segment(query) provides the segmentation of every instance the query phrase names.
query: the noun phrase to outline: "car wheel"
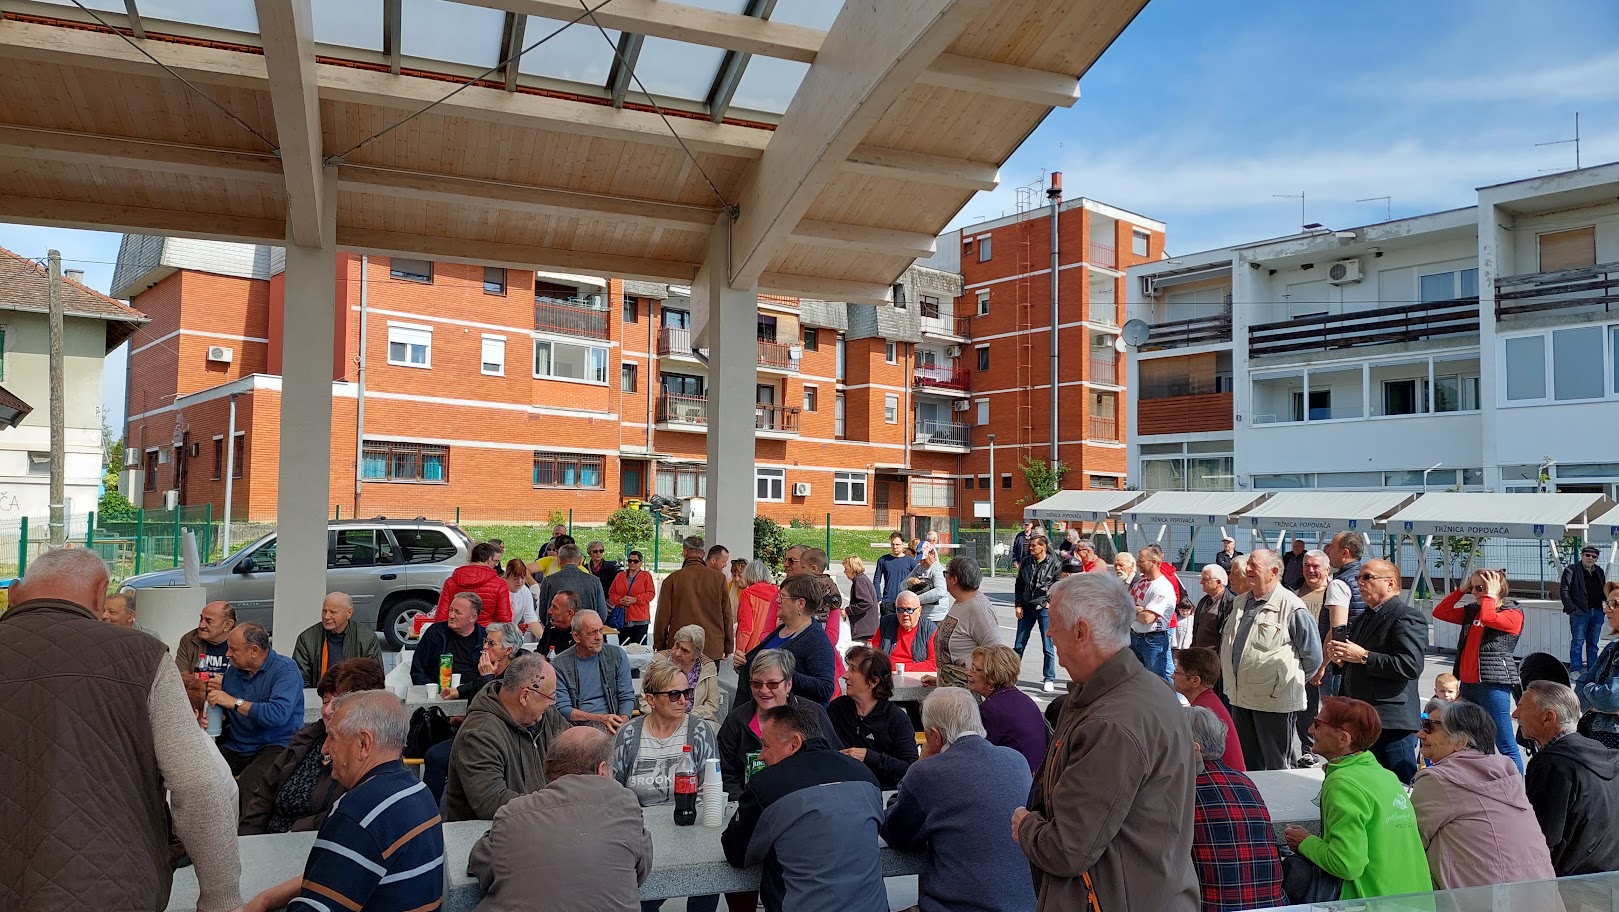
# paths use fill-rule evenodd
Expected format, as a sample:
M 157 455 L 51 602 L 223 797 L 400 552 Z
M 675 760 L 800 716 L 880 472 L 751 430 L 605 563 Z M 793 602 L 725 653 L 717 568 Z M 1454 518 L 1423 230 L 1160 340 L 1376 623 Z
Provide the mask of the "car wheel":
M 390 649 L 395 650 L 408 646 L 414 646 L 417 640 L 413 632 L 414 621 L 417 616 L 433 613 L 436 609 L 435 605 L 422 599 L 408 598 L 399 600 L 385 610 L 384 617 L 379 625 L 384 634 Z

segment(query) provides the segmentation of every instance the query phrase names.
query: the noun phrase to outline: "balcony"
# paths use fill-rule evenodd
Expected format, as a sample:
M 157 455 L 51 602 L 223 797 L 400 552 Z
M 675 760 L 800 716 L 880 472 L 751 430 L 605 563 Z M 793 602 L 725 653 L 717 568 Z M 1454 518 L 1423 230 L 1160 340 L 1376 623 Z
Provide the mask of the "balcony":
M 1151 351 L 1212 344 L 1230 343 L 1232 339 L 1232 322 L 1228 313 L 1214 316 L 1185 319 L 1152 324 L 1147 342 L 1140 347 L 1144 351 Z
M 1496 278 L 1496 316 L 1498 320 L 1547 311 L 1600 305 L 1604 313 L 1613 311 L 1619 300 L 1619 263 L 1609 263 L 1573 269 Z
M 1408 306 L 1394 307 L 1281 321 L 1253 326 L 1250 331 L 1249 356 L 1254 359 L 1268 355 L 1337 350 L 1364 346 L 1394 344 L 1459 335 L 1476 335 L 1479 330 L 1478 298 L 1472 297 Z
M 691 333 L 688 328 L 666 326 L 659 329 L 657 344 L 658 357 L 679 359 L 699 363 L 705 363 L 698 356 L 692 345 Z
M 1089 421 L 1087 439 L 1092 442 L 1113 443 L 1119 443 L 1118 423 L 1116 417 L 1091 415 Z
M 1090 244 L 1087 262 L 1091 265 L 1111 269 L 1117 269 L 1117 255 L 1115 246 L 1094 242 Z
M 534 329 L 538 331 L 603 340 L 609 339 L 608 322 L 608 311 L 576 300 L 550 298 L 537 296 L 535 300 L 535 316 Z
M 959 393 L 965 394 L 969 389 L 969 372 L 964 369 L 934 365 L 920 364 L 915 367 L 913 374 L 913 388 L 918 391 L 934 391 L 948 394 Z
M 760 403 L 756 405 L 756 431 L 760 436 L 797 437 L 799 430 L 800 408 Z
M 925 301 L 919 305 L 920 329 L 923 334 L 956 338 L 965 338 L 960 331 L 962 322 L 957 320 L 952 308 L 942 306 L 939 302 Z
M 1212 382 L 1205 388 L 1201 388 L 1198 392 L 1159 397 L 1138 399 L 1135 408 L 1137 434 L 1142 437 L 1148 436 L 1200 432 L 1231 431 L 1234 427 L 1233 412 L 1233 394 L 1229 392 L 1215 392 Z
M 925 449 L 955 452 L 966 452 L 970 447 L 970 425 L 926 419 L 918 419 L 915 424 L 915 436 L 914 445 Z
M 799 350 L 797 346 L 766 340 L 757 340 L 758 364 L 759 369 L 788 373 L 795 373 L 799 371 Z
M 1122 366 L 1116 358 L 1110 357 L 1099 357 L 1094 354 L 1090 357 L 1090 368 L 1089 379 L 1091 383 L 1113 386 L 1123 386 Z
M 1117 321 L 1117 304 L 1112 294 L 1097 297 L 1093 291 L 1093 295 L 1087 304 L 1087 320 L 1091 323 L 1110 327 L 1119 325 Z
M 707 397 L 681 394 L 661 393 L 656 401 L 655 412 L 655 423 L 660 429 L 706 431 L 706 413 Z

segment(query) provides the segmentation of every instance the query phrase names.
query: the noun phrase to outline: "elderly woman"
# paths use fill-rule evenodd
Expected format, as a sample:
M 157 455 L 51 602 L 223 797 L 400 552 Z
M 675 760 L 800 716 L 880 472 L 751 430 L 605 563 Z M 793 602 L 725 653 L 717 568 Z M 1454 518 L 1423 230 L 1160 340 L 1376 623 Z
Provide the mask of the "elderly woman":
M 865 764 L 876 777 L 882 789 L 894 789 L 917 757 L 915 729 L 907 713 L 889 701 L 893 692 L 892 667 L 887 656 L 867 646 L 855 645 L 846 654 L 846 693 L 832 701 L 827 708 L 827 714 L 838 737 L 846 746 L 842 752 Z
M 1316 753 L 1328 760 L 1319 799 L 1323 834 L 1317 838 L 1299 825 L 1287 825 L 1283 837 L 1298 857 L 1341 882 L 1338 899 L 1355 899 L 1429 891 L 1432 885 L 1416 821 L 1403 784 L 1368 751 L 1381 735 L 1382 725 L 1374 707 L 1362 701 L 1336 696 L 1322 698 L 1320 710 L 1311 727 Z M 1316 896 L 1300 895 L 1296 883 L 1317 883 L 1306 866 L 1296 866 L 1292 857 L 1285 862 L 1288 899 L 1295 904 L 1317 900 Z
M 730 800 L 739 800 L 750 772 L 750 760 L 756 759 L 761 747 L 761 725 L 759 716 L 764 710 L 789 703 L 814 705 L 820 718 L 823 736 L 832 749 L 841 749 L 842 744 L 820 704 L 802 698 L 793 693 L 796 671 L 796 660 L 793 654 L 783 649 L 765 649 L 752 656 L 748 686 L 751 697 L 738 705 L 729 713 L 720 728 L 717 739 L 722 780 Z
M 238 835 L 251 835 L 319 830 L 330 810 L 346 789 L 331 775 L 331 761 L 323 752 L 327 736 L 327 726 L 337 698 L 349 692 L 384 689 L 384 673 L 380 663 L 371 658 L 354 658 L 331 665 L 318 683 L 316 689 L 322 701 L 321 718 L 306 725 L 293 735 L 290 743 L 264 775 L 244 805 Z
M 736 653 L 744 656 L 754 648 L 765 634 L 776 626 L 777 620 L 776 601 L 779 590 L 767 565 L 758 559 L 750 562 L 743 571 L 744 588 L 739 594 L 738 601 L 735 646 Z
M 1582 710 L 1588 714 L 1583 721 L 1589 735 L 1611 749 L 1619 749 L 1619 639 L 1612 639 L 1575 686 Z M 1608 582 L 1605 587 L 1604 615 L 1609 628 L 1619 635 L 1619 582 Z
M 751 664 L 757 652 L 779 649 L 792 653 L 796 659 L 793 680 L 795 692 L 802 697 L 824 705 L 833 698 L 838 661 L 825 627 L 813 615 L 820 601 L 823 590 L 821 583 L 815 576 L 806 573 L 790 576 L 783 581 L 779 595 L 777 625 L 743 660 L 738 673 L 738 690 L 749 686 Z
M 979 707 L 987 738 L 992 744 L 1009 747 L 1020 752 L 1028 763 L 1031 773 L 1039 768 L 1047 748 L 1049 730 L 1037 704 L 1016 686 L 1022 664 L 1016 652 L 1006 645 L 979 646 L 972 650 L 969 670 L 968 689 L 983 699 Z
M 478 664 L 478 677 L 469 682 L 464 680 L 459 688 L 453 687 L 440 691 L 441 698 L 447 700 L 470 700 L 487 684 L 500 678 L 521 649 L 523 635 L 516 622 L 498 622 L 488 625 Z
M 1205 912 L 1218 912 L 1285 905 L 1282 871 L 1269 810 L 1252 780 L 1243 771 L 1232 769 L 1221 760 L 1231 735 L 1227 724 L 1206 706 L 1192 706 L 1187 712 L 1198 762 L 1195 791 L 1192 852 Z
M 693 699 L 687 701 L 684 711 L 705 720 L 711 724 L 718 725 L 722 698 L 718 684 L 717 664 L 703 653 L 706 640 L 704 627 L 692 624 L 680 628 L 675 632 L 672 648 L 657 654 L 669 661 L 686 676 L 687 687 L 693 694 Z M 643 678 L 643 694 L 650 694 L 645 689 L 645 682 Z M 644 703 L 650 703 L 650 696 L 646 696 Z
M 846 576 L 850 581 L 850 597 L 845 609 L 850 626 L 850 637 L 857 642 L 867 640 L 876 633 L 880 616 L 878 597 L 872 579 L 865 574 L 865 565 L 859 557 L 850 555 L 843 560 L 842 565 Z
M 1556 877 L 1545 840 L 1522 837 L 1537 832 L 1540 823 L 1526 795 L 1524 781 L 1513 761 L 1496 751 L 1496 725 L 1489 712 L 1470 702 L 1442 703 L 1429 710 L 1418 734 L 1421 755 L 1432 764 L 1415 773 L 1411 796 L 1434 887 L 1444 889 L 1552 879 Z

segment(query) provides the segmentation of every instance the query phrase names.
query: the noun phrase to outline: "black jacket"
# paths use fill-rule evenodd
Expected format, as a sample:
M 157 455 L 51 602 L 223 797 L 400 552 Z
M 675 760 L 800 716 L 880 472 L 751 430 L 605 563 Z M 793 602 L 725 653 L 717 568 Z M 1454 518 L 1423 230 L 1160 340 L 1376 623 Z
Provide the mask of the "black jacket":
M 441 655 L 452 654 L 452 674 L 461 674 L 463 682 L 471 682 L 480 676 L 477 667 L 487 629 L 475 624 L 472 632 L 464 637 L 457 636 L 450 630 L 447 622 L 436 622 L 423 630 L 413 654 L 411 673 L 411 684 L 416 685 L 439 683 L 439 670 Z
M 603 594 L 608 591 L 622 569 L 616 562 L 604 559 L 599 570 L 591 571 L 588 560 L 581 566 L 584 570 L 597 578 L 601 582 Z M 610 611 L 613 606 L 608 606 Z
M 729 798 L 736 801 L 744 790 L 748 754 L 760 750 L 761 742 L 749 726 L 757 710 L 751 699 L 744 696 L 744 702 L 736 706 L 721 724 L 716 737 L 723 784 Z M 841 749 L 843 745 L 830 721 L 821 708 L 823 738 L 835 749 Z M 795 695 L 789 695 L 789 702 L 811 702 Z
M 897 789 L 900 779 L 919 757 L 914 728 L 906 712 L 887 700 L 879 700 L 869 716 L 861 718 L 852 697 L 842 695 L 827 706 L 827 715 L 839 738 L 846 747 L 867 749 L 863 763 L 876 777 L 883 790 Z
M 1052 550 L 1048 550 L 1046 558 L 1041 561 L 1034 560 L 1032 555 L 1020 565 L 1014 588 L 1014 603 L 1019 607 L 1040 609 L 1047 606 L 1051 586 L 1060 579 L 1061 561 Z
M 1235 594 L 1229 587 L 1224 589 L 1218 599 L 1205 595 L 1198 601 L 1193 618 L 1192 646 L 1219 649 L 1223 626 L 1234 605 Z
M 1602 599 L 1606 580 L 1603 568 L 1599 565 L 1594 566 L 1595 588 L 1594 594 L 1586 585 L 1586 575 L 1583 570 L 1583 562 L 1578 560 L 1564 568 L 1560 580 L 1560 596 L 1565 614 L 1580 613 L 1592 610 L 1601 610 L 1599 606 Z
M 1347 663 L 1339 666 L 1343 677 L 1339 694 L 1370 703 L 1377 711 L 1385 732 L 1395 731 L 1412 732 L 1419 728 L 1421 708 L 1417 682 L 1424 668 L 1428 631 L 1427 616 L 1396 595 L 1373 611 L 1369 609 L 1349 625 L 1348 640 L 1367 649 L 1369 653 L 1365 664 Z
M 1533 807 L 1550 850 L 1553 867 L 1559 877 L 1619 870 L 1619 795 L 1619 754 L 1593 739 L 1577 734 L 1568 734 L 1541 749 L 1530 761 L 1525 772 L 1525 792 Z

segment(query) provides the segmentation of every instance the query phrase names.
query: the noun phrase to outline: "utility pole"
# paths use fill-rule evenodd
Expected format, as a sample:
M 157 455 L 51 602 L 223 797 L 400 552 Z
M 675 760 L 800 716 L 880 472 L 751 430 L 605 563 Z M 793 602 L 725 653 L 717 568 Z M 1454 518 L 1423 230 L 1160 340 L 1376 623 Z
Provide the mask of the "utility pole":
M 1060 458 L 1059 436 L 1060 388 L 1060 356 L 1059 333 L 1060 320 L 1059 289 L 1060 256 L 1059 249 L 1059 217 L 1062 199 L 1062 172 L 1053 172 L 1047 193 L 1050 211 L 1050 326 L 1049 349 L 1049 409 L 1050 461 L 1053 472 Z
M 989 523 L 990 527 L 989 558 L 989 574 L 991 578 L 995 578 L 997 557 L 995 553 L 996 538 L 995 533 L 995 491 L 998 481 L 995 475 L 994 464 L 994 451 L 995 435 L 991 432 L 987 437 L 990 480 L 989 503 Z
M 59 547 L 66 542 L 65 513 L 65 390 L 63 336 L 64 311 L 61 258 L 57 249 L 48 252 L 49 274 L 49 352 L 50 444 L 49 539 L 51 547 Z

